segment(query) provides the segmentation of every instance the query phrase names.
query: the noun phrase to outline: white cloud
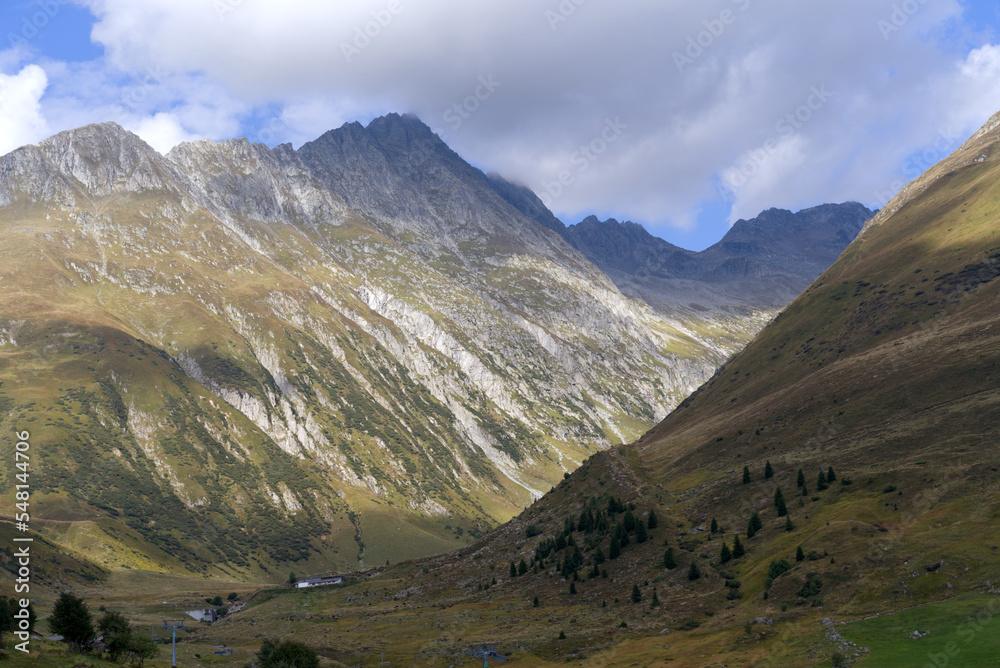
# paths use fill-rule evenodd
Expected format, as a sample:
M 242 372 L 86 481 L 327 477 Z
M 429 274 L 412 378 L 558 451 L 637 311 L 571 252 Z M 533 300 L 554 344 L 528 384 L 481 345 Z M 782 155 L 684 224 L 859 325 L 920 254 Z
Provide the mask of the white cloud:
M 770 206 L 794 207 L 854 198 L 870 204 L 905 176 L 907 158 L 938 140 L 941 131 L 965 136 L 1000 107 L 998 46 L 956 50 L 965 37 L 960 0 L 905 4 L 895 0 L 659 0 L 584 1 L 552 0 L 458 3 L 448 0 L 283 0 L 83 0 L 98 19 L 91 34 L 108 55 L 96 64 L 49 68 L 51 84 L 43 104 L 51 127 L 64 130 L 73 119 L 114 120 L 146 132 L 162 146 L 195 135 L 218 139 L 246 134 L 255 141 L 301 143 L 343 123 L 393 111 L 417 113 L 465 158 L 542 191 L 568 169 L 572 177 L 551 204 L 569 223 L 591 211 L 612 212 L 660 228 L 689 225 L 704 202 L 718 197 L 714 183 L 733 175 L 749 155 L 773 145 L 762 165 L 732 193 L 734 219 Z M 445 113 L 474 94 L 482 76 L 503 83 L 455 128 Z M 789 136 L 777 124 L 807 104 L 814 87 L 826 87 L 833 95 Z M 582 169 L 580 150 L 598 138 L 608 118 L 628 126 Z
M 136 134 L 161 154 L 165 154 L 176 145 L 186 141 L 192 141 L 202 138 L 186 131 L 174 113 L 159 112 L 152 116 L 142 119 L 136 124 L 129 124 L 124 127 Z
M 0 73 L 0 137 L 0 155 L 27 144 L 34 143 L 46 137 L 48 133 L 46 123 L 41 110 L 40 100 L 45 91 L 48 81 L 45 71 L 37 65 L 24 66 L 17 74 L 11 75 Z

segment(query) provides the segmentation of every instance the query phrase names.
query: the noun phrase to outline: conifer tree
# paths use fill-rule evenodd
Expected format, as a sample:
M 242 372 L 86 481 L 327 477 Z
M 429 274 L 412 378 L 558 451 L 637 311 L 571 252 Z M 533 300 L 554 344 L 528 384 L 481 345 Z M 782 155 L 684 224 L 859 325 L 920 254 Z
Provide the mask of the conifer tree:
M 837 479 L 834 470 L 832 466 L 829 466 L 827 472 L 826 478 L 828 483 L 832 483 Z
M 617 536 L 612 536 L 611 541 L 609 547 L 609 559 L 616 559 L 620 554 L 620 545 Z
M 643 522 L 639 521 L 636 525 L 635 533 L 636 535 L 636 542 L 639 544 L 644 543 L 647 539 L 648 536 L 646 526 Z
M 512 560 L 510 563 L 510 575 L 512 578 L 517 576 L 517 568 Z
M 808 496 L 808 489 L 806 484 L 801 485 L 802 491 L 802 496 L 804 497 Z
M 652 599 L 650 608 L 654 608 L 660 606 L 660 601 L 659 601 L 656 589 L 654 587 Z
M 523 558 L 519 561 L 518 570 L 518 575 L 523 575 L 528 572 L 528 568 L 527 564 Z
M 790 516 L 786 516 L 785 530 L 786 532 L 790 532 L 794 530 L 794 525 L 792 521 Z
M 800 562 L 804 560 L 805 556 L 801 545 L 800 544 L 797 548 L 796 553 L 796 557 L 795 557 L 797 562 Z
M 700 570 L 697 565 L 693 560 L 690 565 L 687 577 L 691 581 L 698 580 L 701 576 Z
M 734 537 L 732 552 L 733 558 L 740 558 L 745 554 L 745 550 L 739 537 L 737 533 Z
M 747 484 L 751 482 L 751 478 L 749 468 L 748 466 L 744 466 L 742 480 L 742 484 Z
M 577 592 L 575 581 L 571 581 L 569 592 L 571 595 L 575 595 Z
M 720 563 L 724 564 L 731 560 L 732 554 L 728 545 L 725 541 L 723 541 L 720 552 Z
M 640 590 L 637 584 L 634 584 L 632 590 L 631 599 L 633 603 L 639 603 L 642 599 L 642 595 Z
M 781 488 L 777 486 L 774 497 L 774 503 L 778 517 L 787 516 L 787 509 Z
M 668 548 L 665 552 L 663 562 L 664 568 L 669 569 L 676 568 L 677 565 L 672 548 Z
M 657 516 L 655 512 L 651 510 L 649 514 L 647 524 L 647 528 L 651 530 L 657 528 L 658 524 L 658 520 Z
M 823 491 L 828 488 L 827 479 L 825 472 L 821 469 L 818 475 L 817 482 L 817 491 Z
M 797 486 L 801 488 L 805 485 L 805 478 L 803 470 L 800 468 L 797 475 Z
M 533 607 L 539 607 L 540 604 L 537 596 L 535 596 L 533 600 Z
M 774 472 L 772 466 L 769 460 L 766 462 L 764 475 L 765 479 L 769 479 L 774 476 Z
M 719 526 L 716 519 L 713 517 L 711 521 L 710 527 L 710 531 L 713 535 L 719 532 Z
M 757 531 L 752 518 L 748 522 L 746 533 L 748 538 L 753 538 Z

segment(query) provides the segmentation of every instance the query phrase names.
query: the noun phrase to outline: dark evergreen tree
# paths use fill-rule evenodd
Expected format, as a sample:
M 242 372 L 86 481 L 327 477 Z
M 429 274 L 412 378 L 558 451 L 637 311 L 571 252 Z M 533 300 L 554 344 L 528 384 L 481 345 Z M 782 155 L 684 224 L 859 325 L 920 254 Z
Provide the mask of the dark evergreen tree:
M 723 541 L 720 552 L 720 563 L 724 564 L 731 560 L 732 554 L 728 545 L 725 541 Z
M 574 596 L 577 592 L 576 585 L 575 581 L 571 581 L 570 586 L 569 593 Z
M 642 595 L 640 590 L 637 584 L 634 584 L 632 590 L 631 599 L 633 603 L 639 603 L 642 599 Z
M 609 547 L 609 559 L 616 559 L 620 554 L 620 545 L 617 537 L 612 535 L 611 541 Z
M 595 565 L 599 566 L 605 562 L 605 557 L 603 552 L 599 546 L 595 550 L 593 557 Z
M 790 516 L 786 516 L 785 529 L 786 532 L 790 532 L 794 530 L 794 525 L 792 521 Z
M 533 599 L 533 601 L 532 605 L 537 608 L 540 605 L 539 600 L 537 596 L 536 595 Z
M 636 542 L 639 544 L 644 543 L 648 538 L 646 526 L 643 522 L 639 521 L 636 525 L 635 533 L 636 537 Z
M 805 556 L 801 545 L 800 544 L 797 548 L 796 553 L 796 557 L 795 557 L 797 562 L 800 562 L 804 560 Z
M 656 590 L 654 586 L 653 593 L 651 604 L 651 608 L 654 608 L 660 606 L 660 602 Z
M 752 538 L 756 535 L 757 530 L 754 525 L 752 518 L 748 522 L 746 533 L 748 538 Z
M 657 528 L 658 524 L 658 520 L 657 516 L 655 512 L 651 510 L 649 514 L 647 524 L 647 528 L 650 530 Z
M 668 548 L 664 554 L 663 562 L 664 568 L 669 569 L 676 568 L 677 565 L 672 548 Z
M 750 524 L 753 528 L 753 533 L 759 532 L 764 527 L 757 511 L 753 511 L 750 520 Z
M 803 470 L 800 468 L 797 475 L 797 486 L 801 488 L 805 485 L 805 478 Z
M 734 537 L 732 552 L 733 559 L 742 557 L 745 553 L 745 549 L 737 533 Z
M 823 491 L 828 488 L 827 479 L 825 472 L 821 469 L 818 475 L 817 482 L 817 491 Z
M 806 484 L 801 485 L 802 491 L 802 496 L 804 497 L 808 496 L 808 489 Z
M 687 577 L 691 581 L 698 580 L 701 576 L 700 570 L 697 565 L 695 561 L 692 561 L 690 565 Z
M 772 466 L 769 460 L 766 462 L 764 474 L 765 479 L 769 479 L 774 476 L 774 472 Z
M 60 635 L 76 649 L 81 650 L 89 646 L 94 637 L 94 630 L 92 618 L 84 600 L 64 591 L 60 596 L 55 605 L 49 620 L 49 627 L 52 633 Z
M 636 519 L 634 515 L 631 510 L 626 510 L 623 520 L 623 524 L 625 531 L 629 534 L 633 533 L 636 527 Z
M 517 568 L 512 560 L 510 563 L 510 575 L 512 578 L 517 576 Z
M 777 487 L 775 492 L 774 499 L 774 503 L 778 517 L 787 516 L 787 509 L 781 488 Z
M 518 575 L 522 575 L 527 574 L 528 568 L 527 564 L 522 557 L 518 565 Z
M 716 519 L 713 517 L 711 521 L 710 527 L 710 531 L 713 535 L 719 532 L 719 526 Z
M 749 484 L 751 481 L 750 471 L 748 466 L 744 466 L 742 478 L 742 484 Z
M 834 470 L 832 466 L 828 466 L 826 479 L 828 483 L 832 483 L 837 480 Z
M 566 639 L 566 636 L 563 630 L 561 630 L 559 634 L 558 639 L 563 640 L 561 639 Z

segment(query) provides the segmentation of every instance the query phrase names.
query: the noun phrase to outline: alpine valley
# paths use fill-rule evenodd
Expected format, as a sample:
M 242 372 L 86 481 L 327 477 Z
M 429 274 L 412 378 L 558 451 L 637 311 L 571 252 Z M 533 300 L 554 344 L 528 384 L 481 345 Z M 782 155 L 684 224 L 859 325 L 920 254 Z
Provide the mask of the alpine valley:
M 589 219 L 567 228 L 522 187 L 469 166 L 414 116 L 388 115 L 367 125 L 348 124 L 298 148 L 252 144 L 245 140 L 185 142 L 163 156 L 115 124 L 90 125 L 14 151 L 0 160 L 0 415 L 5 432 L 30 432 L 33 527 L 56 554 L 72 555 L 84 575 L 128 569 L 261 582 L 283 580 L 290 567 L 305 573 L 339 571 L 430 555 L 469 544 L 521 511 L 594 453 L 643 435 L 745 345 L 788 300 L 831 263 L 873 213 L 856 204 L 828 205 L 796 214 L 771 209 L 755 221 L 740 221 L 718 245 L 698 254 L 675 248 L 630 223 Z M 75 570 L 38 565 L 41 578 L 55 583 Z M 12 476 L 13 456 L 4 456 L 0 473 Z M 13 499 L 3 498 L 1 512 L 14 515 Z

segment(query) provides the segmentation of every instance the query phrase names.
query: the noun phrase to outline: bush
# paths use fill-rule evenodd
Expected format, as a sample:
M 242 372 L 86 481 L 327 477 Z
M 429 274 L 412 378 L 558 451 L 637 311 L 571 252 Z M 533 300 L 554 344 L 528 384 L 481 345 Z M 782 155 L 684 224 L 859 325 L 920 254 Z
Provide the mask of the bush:
M 265 639 L 257 655 L 257 662 L 260 668 L 319 668 L 319 659 L 316 652 L 303 643 L 287 640 L 279 642 L 271 639 Z
M 531 538 L 539 535 L 543 532 L 536 524 L 531 524 L 526 527 L 525 532 L 526 538 Z
M 227 598 L 228 601 L 233 601 L 237 599 L 238 598 L 238 594 L 234 592 L 228 595 Z

